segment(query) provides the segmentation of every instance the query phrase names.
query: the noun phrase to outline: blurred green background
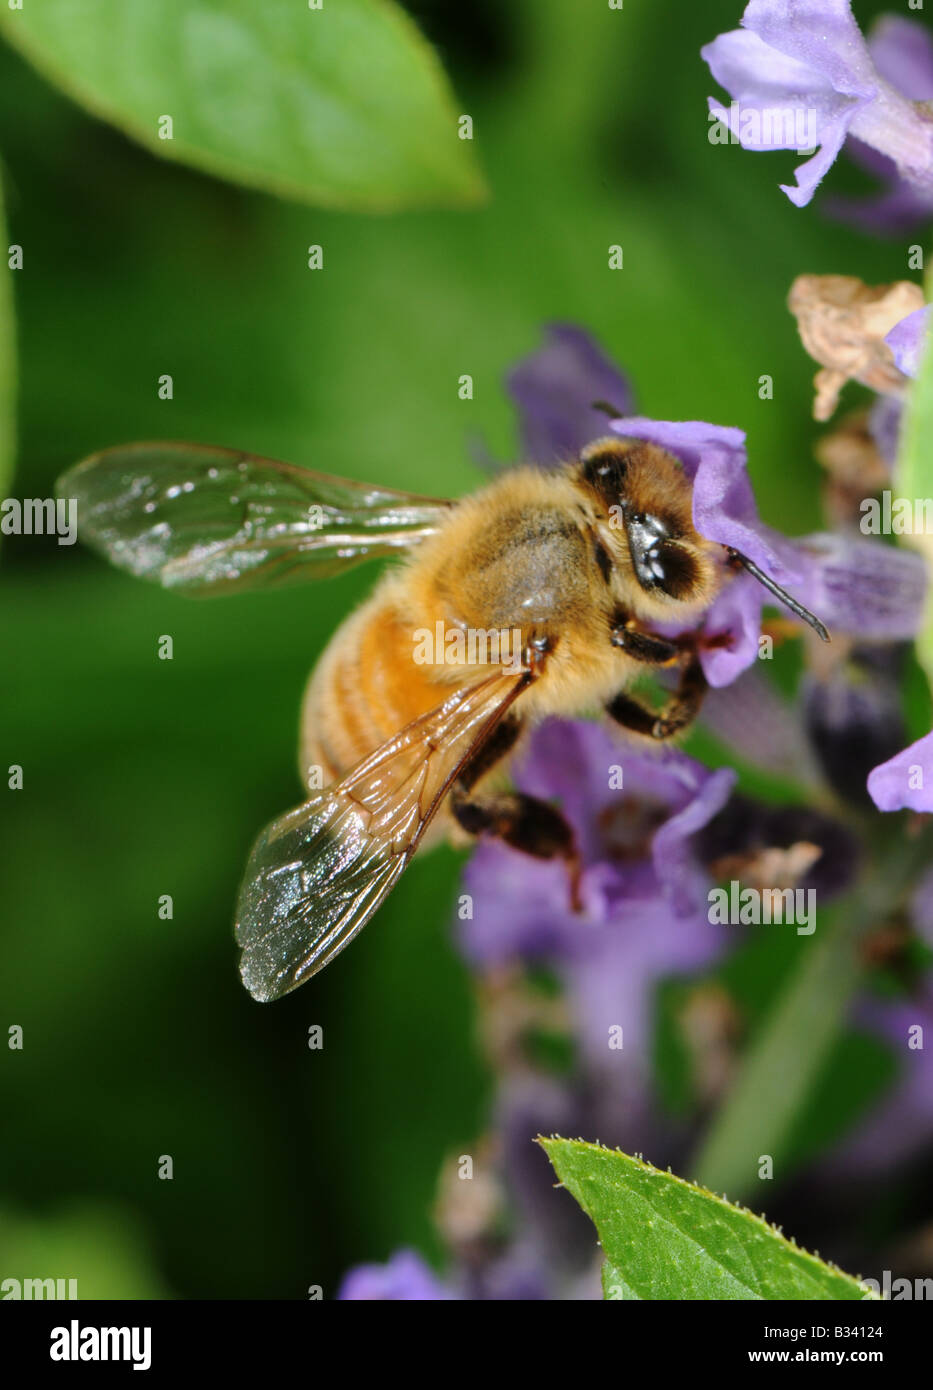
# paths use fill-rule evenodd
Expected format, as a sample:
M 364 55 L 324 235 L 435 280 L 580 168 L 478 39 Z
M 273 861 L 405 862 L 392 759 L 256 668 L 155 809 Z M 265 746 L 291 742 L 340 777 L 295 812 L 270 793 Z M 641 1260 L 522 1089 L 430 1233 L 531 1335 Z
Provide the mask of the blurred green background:
M 871 283 L 907 276 L 907 242 L 880 243 L 790 204 L 778 188 L 796 163 L 791 154 L 753 156 L 709 143 L 705 100 L 715 89 L 698 49 L 740 18 L 741 0 L 627 0 L 623 11 L 562 0 L 420 0 L 408 7 L 436 45 L 474 130 L 492 196 L 482 209 L 371 217 L 286 204 L 159 161 L 63 99 L 6 46 L 0 47 L 0 135 L 10 240 L 24 246 L 24 269 L 12 275 L 19 333 L 19 452 L 12 496 L 50 496 L 57 474 L 88 451 L 137 438 L 172 437 L 220 443 L 413 490 L 456 495 L 478 484 L 470 446 L 482 437 L 500 457 L 515 452 L 514 419 L 500 382 L 509 365 L 538 345 L 543 323 L 564 318 L 589 327 L 632 376 L 640 410 L 664 419 L 699 418 L 746 428 L 762 515 L 792 533 L 819 525 L 809 362 L 784 301 L 798 272 L 856 273 Z M 311 1283 L 332 1294 L 345 1267 L 410 1243 L 437 1258 L 431 1211 L 439 1165 L 482 1130 L 491 1091 L 475 1035 L 470 979 L 450 943 L 459 858 L 445 849 L 419 860 L 360 942 L 320 979 L 272 1008 L 253 1004 L 238 980 L 230 917 L 243 860 L 256 829 L 298 799 L 296 727 L 301 687 L 327 636 L 372 582 L 365 570 L 322 588 L 196 604 L 149 589 L 48 538 L 9 538 L 0 555 L 2 766 L 23 765 L 25 789 L 0 793 L 0 1025 L 24 1027 L 24 1050 L 0 1049 L 0 1276 L 77 1276 L 81 1296 L 304 1297 Z M 829 178 L 835 192 L 862 186 L 842 160 Z M 174 661 L 156 660 L 159 635 L 174 636 Z M 310 243 L 324 246 L 324 271 L 306 268 Z M 160 374 L 174 376 L 174 400 L 157 399 Z M 324 1050 L 307 1049 L 310 1025 L 324 1025 Z M 757 398 L 760 374 L 774 377 L 774 401 Z M 474 376 L 474 400 L 457 398 L 460 374 Z M 174 920 L 159 920 L 157 898 L 174 896 Z M 608 247 L 623 246 L 624 270 L 608 269 Z M 158 1180 L 159 1157 L 173 1156 L 174 1180 Z M 885 6 L 858 4 L 863 25 Z

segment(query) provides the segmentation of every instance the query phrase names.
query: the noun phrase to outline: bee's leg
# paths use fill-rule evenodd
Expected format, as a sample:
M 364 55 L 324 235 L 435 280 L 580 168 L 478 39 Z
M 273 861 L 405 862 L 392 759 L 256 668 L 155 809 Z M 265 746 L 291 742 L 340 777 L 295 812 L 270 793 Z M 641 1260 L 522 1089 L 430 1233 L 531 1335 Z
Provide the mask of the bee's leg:
M 690 725 L 696 717 L 707 688 L 707 683 L 698 659 L 695 655 L 683 668 L 677 689 L 661 710 L 653 710 L 623 692 L 616 696 L 606 707 L 608 714 L 623 727 L 656 740 L 668 739 Z
M 573 831 L 561 813 L 546 802 L 519 792 L 507 792 L 471 797 L 461 784 L 456 784 L 451 793 L 451 811 L 458 824 L 470 835 L 491 834 L 513 847 L 538 858 L 547 859 L 560 857 L 576 862 L 577 854 Z
M 682 655 L 682 646 L 675 641 L 662 638 L 652 634 L 643 632 L 623 621 L 612 628 L 610 636 L 611 645 L 618 647 L 635 660 L 651 665 L 665 665 L 673 662 Z
M 573 830 L 560 812 L 546 802 L 520 792 L 500 792 L 472 795 L 474 786 L 494 765 L 512 749 L 521 731 L 521 722 L 517 719 L 505 719 L 498 727 L 490 739 L 464 767 L 450 794 L 450 810 L 458 825 L 470 835 L 493 835 L 512 847 L 538 858 L 564 858 L 569 864 L 574 901 L 580 866 Z

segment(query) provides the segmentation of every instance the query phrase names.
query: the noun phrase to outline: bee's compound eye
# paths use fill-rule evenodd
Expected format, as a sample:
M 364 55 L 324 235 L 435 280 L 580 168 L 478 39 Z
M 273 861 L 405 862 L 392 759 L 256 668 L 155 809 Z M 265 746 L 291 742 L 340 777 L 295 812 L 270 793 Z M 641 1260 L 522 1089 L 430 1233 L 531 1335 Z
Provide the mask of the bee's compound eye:
M 638 582 L 647 590 L 659 590 L 674 598 L 683 598 L 692 594 L 698 581 L 697 563 L 690 551 L 676 540 L 670 538 L 670 525 L 662 518 L 650 513 L 640 513 L 627 517 L 627 528 L 630 553 Z
M 648 551 L 645 557 L 645 564 L 656 586 L 673 598 L 684 598 L 693 593 L 697 584 L 697 567 L 693 556 L 683 547 L 675 543 L 661 541 Z

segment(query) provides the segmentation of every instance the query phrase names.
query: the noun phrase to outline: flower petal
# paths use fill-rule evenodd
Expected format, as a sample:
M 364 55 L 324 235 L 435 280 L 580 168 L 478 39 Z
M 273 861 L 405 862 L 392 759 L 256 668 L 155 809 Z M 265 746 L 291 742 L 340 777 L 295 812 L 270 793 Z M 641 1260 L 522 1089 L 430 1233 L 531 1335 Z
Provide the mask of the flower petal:
M 920 553 L 897 548 L 872 539 L 820 532 L 793 542 L 799 556 L 799 591 L 794 595 L 815 612 L 830 629 L 862 638 L 892 641 L 914 638 L 921 624 L 928 580 L 926 566 Z
M 868 791 L 877 807 L 886 812 L 907 808 L 919 812 L 933 812 L 933 731 L 873 770 L 868 777 Z
M 802 93 L 809 93 L 815 86 L 831 92 L 831 85 L 806 61 L 783 54 L 763 40 L 759 34 L 743 29 L 722 34 L 701 49 L 700 56 L 708 65 L 715 80 L 730 93 L 740 106 L 751 105 L 762 108 L 795 99 L 799 102 Z
M 880 17 L 869 32 L 867 46 L 875 67 L 880 75 L 904 96 L 913 101 L 933 100 L 933 36 L 924 25 L 897 15 L 887 14 Z
M 876 193 L 863 197 L 851 197 L 835 194 L 826 197 L 821 208 L 831 216 L 872 233 L 888 236 L 911 229 L 920 221 L 927 221 L 933 213 L 933 193 L 900 177 L 895 161 L 850 134 L 845 146 L 846 154 L 853 162 L 878 178 L 884 186 Z
M 875 87 L 875 71 L 865 40 L 852 13 L 850 0 L 750 0 L 741 21 L 743 28 L 752 32 L 778 53 L 804 64 L 840 92 L 859 95 L 872 95 Z
M 520 362 L 508 375 L 507 386 L 520 411 L 522 444 L 525 459 L 545 467 L 574 456 L 588 443 L 608 432 L 607 414 L 592 407 L 598 400 L 625 412 L 632 407 L 632 393 L 628 381 L 586 332 L 569 324 L 555 324 L 548 327 L 546 345 Z
M 737 778 L 736 772 L 730 768 L 722 768 L 697 778 L 695 795 L 683 808 L 667 820 L 655 833 L 652 844 L 652 861 L 663 892 L 679 915 L 698 910 L 701 897 L 707 886 L 706 874 L 696 865 L 692 855 L 691 838 L 721 810 L 728 800 Z
M 727 686 L 755 663 L 758 657 L 764 594 L 759 584 L 749 574 L 739 574 L 714 601 L 707 612 L 704 622 L 705 644 L 700 647 L 700 662 L 707 681 L 714 689 Z
M 822 180 L 834 162 L 845 141 L 855 110 L 855 108 L 843 115 L 818 122 L 818 142 L 820 147 L 815 155 L 794 171 L 795 185 L 779 185 L 796 207 L 803 207 L 809 204 Z
M 574 922 L 566 866 L 561 860 L 538 860 L 492 839 L 479 842 L 464 870 L 464 888 L 472 899 L 473 917 L 458 923 L 459 943 L 466 958 L 477 966 L 501 965 L 520 958 L 531 959 L 560 954 L 565 948 L 568 923 Z
M 708 774 L 703 766 L 676 748 L 660 748 L 642 752 L 631 741 L 625 742 L 608 725 L 585 720 L 548 719 L 534 729 L 513 773 L 517 787 L 526 794 L 548 801 L 556 800 L 574 830 L 583 861 L 592 865 L 606 858 L 607 816 L 627 799 L 649 804 L 662 816 L 679 813 L 700 794 Z
M 729 113 L 711 99 L 710 110 L 726 123 L 747 150 L 789 148 L 801 151 L 818 147 L 816 154 L 795 171 L 796 185 L 780 186 L 796 206 L 806 205 L 837 156 L 852 123 L 876 96 L 879 86 L 874 67 L 847 0 L 751 0 L 742 19 L 743 30 L 723 34 L 700 51 L 715 78 L 735 100 Z
M 619 435 L 649 440 L 679 458 L 686 474 L 693 482 L 693 519 L 698 531 L 708 539 L 740 551 L 779 582 L 786 574 L 787 542 L 759 520 L 751 484 L 746 467 L 745 433 L 740 429 L 696 421 L 684 422 L 654 421 L 641 416 L 611 420 L 610 429 Z
M 933 198 L 933 129 L 928 114 L 915 103 L 933 97 L 933 41 L 920 27 L 894 17 L 881 21 L 867 44 L 856 23 L 849 0 L 750 0 L 742 19 L 742 30 L 724 34 L 701 50 L 716 80 L 729 91 L 734 101 L 728 112 L 711 100 L 710 111 L 725 121 L 746 149 L 819 149 L 795 172 L 795 185 L 781 186 L 798 207 L 807 204 L 848 136 L 888 157 L 899 175 L 911 182 L 924 198 Z M 895 196 L 882 210 L 886 217 L 903 216 L 907 210 Z M 879 214 L 853 206 L 850 211 L 864 217 Z
M 782 558 L 782 580 L 794 598 L 818 617 L 830 631 L 863 638 L 893 641 L 915 637 L 921 623 L 928 581 L 926 567 L 921 555 L 872 540 L 831 533 L 819 533 L 793 540 L 771 533 Z M 762 604 L 774 602 L 750 576 L 740 575 L 725 588 L 708 610 L 704 623 L 706 643 L 699 654 L 706 678 L 714 688 L 727 685 L 757 660 Z M 711 645 L 723 637 L 728 639 L 721 645 Z
M 885 341 L 891 349 L 898 369 L 906 375 L 914 378 L 918 376 L 921 362 L 928 340 L 931 321 L 931 306 L 927 305 L 909 314 L 896 324 L 885 336 Z

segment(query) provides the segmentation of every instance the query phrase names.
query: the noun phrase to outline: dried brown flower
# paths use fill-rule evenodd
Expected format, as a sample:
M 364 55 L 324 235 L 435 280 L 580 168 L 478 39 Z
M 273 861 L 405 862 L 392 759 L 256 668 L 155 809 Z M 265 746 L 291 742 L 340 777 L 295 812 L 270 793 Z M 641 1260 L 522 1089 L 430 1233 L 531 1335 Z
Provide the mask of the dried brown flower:
M 891 350 L 883 338 L 902 319 L 925 304 L 921 287 L 909 281 L 870 287 L 856 277 L 836 275 L 801 275 L 794 281 L 787 301 L 796 318 L 803 345 L 822 369 L 815 376 L 814 418 L 827 421 L 836 407 L 840 391 L 850 378 L 882 394 L 901 395 L 908 379 L 896 367 Z

